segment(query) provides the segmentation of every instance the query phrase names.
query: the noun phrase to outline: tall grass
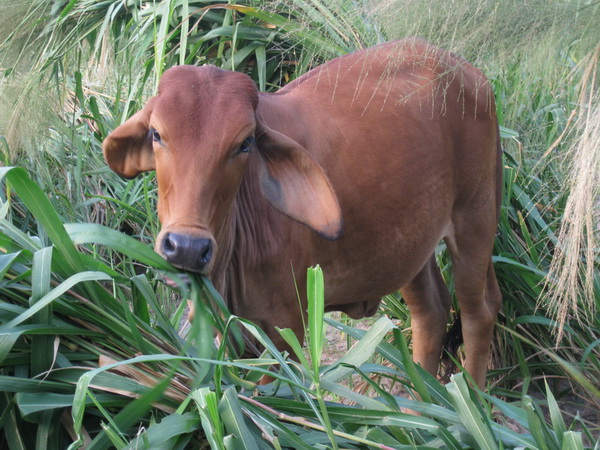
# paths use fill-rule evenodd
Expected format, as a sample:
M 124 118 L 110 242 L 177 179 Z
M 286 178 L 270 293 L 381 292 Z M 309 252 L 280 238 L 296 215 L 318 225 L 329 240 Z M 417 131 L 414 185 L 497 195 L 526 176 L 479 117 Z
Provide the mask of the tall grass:
M 0 219 L 0 237 L 6 252 L 0 260 L 3 275 L 0 338 L 0 403 L 3 409 L 0 424 L 5 433 L 3 444 L 16 449 L 77 447 L 96 448 L 201 448 L 206 441 L 214 448 L 400 448 L 417 445 L 460 448 L 466 444 L 480 447 L 583 448 L 582 435 L 566 425 L 549 391 L 551 423 L 546 422 L 536 403 L 526 397 L 521 408 L 488 395 L 476 401 L 461 373 L 445 386 L 412 362 L 403 334 L 384 316 L 365 332 L 328 320 L 359 342 L 332 366 L 320 367 L 319 360 L 323 345 L 324 276 L 318 268 L 309 270 L 308 296 L 309 302 L 308 332 L 311 362 L 307 361 L 290 330 L 280 330 L 296 351 L 299 363 L 284 359 L 262 331 L 246 321 L 228 316 L 218 296 L 213 297 L 214 304 L 199 301 L 198 294 L 211 285 L 193 279 L 186 295 L 195 301 L 201 323 L 196 322 L 187 341 L 176 333 L 182 311 L 166 317 L 147 277 L 157 270 L 177 279 L 178 273 L 148 247 L 125 235 L 93 224 L 63 225 L 44 194 L 22 169 L 3 168 L 0 175 L 34 216 L 47 241 L 25 234 L 5 218 Z M 266 348 L 262 359 L 226 359 L 226 339 L 218 347 L 212 339 L 212 328 L 223 330 L 226 338 L 236 322 L 254 335 Z M 125 276 L 89 256 L 101 245 L 120 251 L 130 265 L 128 255 L 152 268 L 146 275 Z M 356 371 L 380 396 L 376 399 L 353 391 L 337 382 Z M 406 392 L 425 400 L 421 402 L 390 394 L 370 380 L 376 374 L 403 384 Z M 348 407 L 325 401 L 325 392 L 358 406 Z M 256 385 L 258 375 L 274 375 L 276 383 L 263 387 Z M 512 421 L 530 432 L 516 433 L 509 425 Z M 404 407 L 422 414 L 418 417 L 401 412 Z M 393 330 L 394 346 L 384 339 Z M 271 373 L 267 367 L 275 365 L 280 370 Z
M 148 444 L 199 445 L 206 439 L 191 432 L 201 426 L 214 446 L 236 447 L 236 436 L 250 436 L 262 447 L 261 433 L 272 446 L 362 446 L 377 442 L 396 448 L 402 445 L 468 445 L 581 446 L 567 427 L 580 427 L 589 443 L 598 426 L 587 410 L 600 405 L 600 338 L 598 256 L 598 88 L 596 79 L 600 5 L 596 1 L 520 2 L 452 1 L 447 8 L 421 1 L 250 2 L 246 4 L 186 1 L 139 2 L 105 1 L 46 2 L 30 0 L 1 4 L 0 35 L 0 147 L 5 165 L 23 165 L 49 201 L 40 211 L 17 189 L 34 190 L 22 172 L 7 172 L 6 195 L 1 207 L 0 263 L 3 361 L 0 365 L 3 409 L 0 420 L 11 448 L 26 448 L 38 442 L 62 443 L 90 438 L 99 446 Z M 494 261 L 504 298 L 490 378 L 491 393 L 516 403 L 509 404 L 489 397 L 481 407 L 471 403 L 460 378 L 445 388 L 412 366 L 407 351 L 394 349 L 383 340 L 392 340 L 403 350 L 410 342 L 410 316 L 397 294 L 385 299 L 383 312 L 402 323 L 402 334 L 385 320 L 376 323 L 360 350 L 371 362 L 354 350 L 331 368 L 314 367 L 321 339 L 316 337 L 311 361 L 297 366 L 271 352 L 262 360 L 225 362 L 225 350 L 214 347 L 207 330 L 225 331 L 227 315 L 219 305 L 201 301 L 210 289 L 199 281 L 183 296 L 192 296 L 205 313 L 190 334 L 191 347 L 176 334 L 184 308 L 174 301 L 180 294 L 160 283 L 162 269 L 177 279 L 145 246 L 132 253 L 134 239 L 149 244 L 158 231 L 155 185 L 152 174 L 125 182 L 107 169 L 101 155 L 101 140 L 152 95 L 162 72 L 173 64 L 212 64 L 250 74 L 262 90 L 273 90 L 327 59 L 386 40 L 415 34 L 462 54 L 484 70 L 493 84 L 504 138 L 505 160 L 505 192 Z M 273 398 L 250 396 L 255 381 L 270 363 L 278 364 L 281 392 Z M 551 394 L 546 394 L 551 427 L 527 395 L 553 391 L 564 413 L 571 402 L 584 413 L 563 425 Z M 393 397 L 376 383 L 374 375 L 399 383 L 428 402 L 421 404 Z M 356 394 L 337 382 L 356 372 L 379 400 Z M 366 407 L 351 413 L 325 403 L 325 394 Z M 406 433 L 407 419 L 389 411 L 420 410 L 424 419 Z M 519 438 L 490 419 L 515 421 L 531 433 Z M 100 357 L 118 365 L 74 384 L 92 367 L 98 367 Z M 440 245 L 438 259 L 448 283 L 453 286 L 449 259 Z M 126 234 L 78 226 L 60 227 L 67 222 L 95 222 Z M 14 322 L 52 292 L 57 294 L 25 321 Z M 364 332 L 329 321 L 357 340 Z M 35 409 L 33 399 L 42 391 L 44 406 Z M 148 427 L 134 439 L 136 425 Z M 249 324 L 239 324 L 266 338 Z M 72 404 L 74 413 L 60 416 Z M 49 224 L 39 214 L 54 216 Z M 171 426 L 178 432 L 163 434 Z

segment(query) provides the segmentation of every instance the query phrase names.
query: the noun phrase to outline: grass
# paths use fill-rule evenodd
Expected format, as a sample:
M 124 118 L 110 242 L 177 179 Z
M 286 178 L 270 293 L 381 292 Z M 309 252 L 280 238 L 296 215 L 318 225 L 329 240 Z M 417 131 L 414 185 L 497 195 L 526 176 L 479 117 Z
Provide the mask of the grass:
M 31 0 L 6 4 L 0 26 L 0 147 L 4 164 L 26 169 L 1 169 L 5 187 L 0 212 L 0 405 L 1 445 L 11 448 L 43 448 L 127 446 L 238 448 L 241 438 L 259 448 L 354 448 L 411 446 L 569 448 L 592 447 L 599 433 L 592 415 L 573 413 L 599 407 L 600 363 L 600 278 L 598 274 L 598 102 L 597 69 L 600 4 L 592 2 L 487 2 L 460 0 L 444 11 L 420 0 L 375 2 L 252 2 L 245 5 L 164 1 L 139 6 L 137 2 L 46 2 Z M 209 283 L 198 279 L 176 291 L 162 283 L 163 276 L 180 277 L 149 249 L 159 227 L 155 213 L 156 189 L 152 174 L 125 182 L 107 169 L 101 155 L 101 140 L 151 96 L 162 71 L 174 63 L 212 64 L 249 73 L 263 90 L 273 90 L 325 60 L 380 41 L 415 34 L 464 55 L 485 71 L 493 84 L 505 137 L 505 192 L 494 261 L 504 298 L 495 344 L 489 395 L 471 392 L 459 374 L 445 387 L 413 365 L 410 358 L 410 317 L 398 294 L 387 297 L 382 312 L 402 324 L 401 330 L 384 316 L 366 331 L 327 318 L 328 323 L 360 344 L 331 365 L 319 368 L 321 308 L 315 302 L 309 329 L 310 361 L 290 362 L 277 353 L 261 332 L 245 321 L 230 317 Z M 211 330 L 238 337 L 240 326 L 255 333 L 269 351 L 259 359 L 235 360 L 235 347 L 214 344 Z M 184 341 L 177 333 L 184 309 L 175 301 L 181 296 L 195 300 L 199 318 Z M 369 396 L 353 392 L 338 382 L 351 376 L 361 378 L 370 388 Z M 272 363 L 279 367 L 277 388 L 254 384 Z M 377 379 L 399 384 L 418 401 L 391 395 Z M 440 245 L 438 260 L 451 287 L 450 260 Z M 422 412 L 419 418 L 403 415 L 402 407 Z M 310 288 L 318 299 L 321 280 Z M 329 400 L 358 405 L 348 409 Z

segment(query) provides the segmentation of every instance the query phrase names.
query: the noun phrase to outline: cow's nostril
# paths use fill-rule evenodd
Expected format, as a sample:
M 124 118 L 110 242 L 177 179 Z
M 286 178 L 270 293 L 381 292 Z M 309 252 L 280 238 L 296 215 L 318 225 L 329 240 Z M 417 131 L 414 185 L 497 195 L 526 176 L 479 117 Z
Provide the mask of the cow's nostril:
M 209 263 L 212 257 L 212 245 L 211 241 L 207 239 L 206 246 L 204 250 L 201 254 L 201 262 L 205 264 Z
M 163 250 L 164 254 L 168 257 L 173 255 L 176 254 L 177 250 L 177 243 L 175 239 L 173 239 L 171 234 L 167 234 L 164 239 L 163 242 Z
M 211 261 L 214 251 L 214 245 L 212 239 L 206 238 L 197 238 L 186 235 L 174 233 L 167 233 L 164 237 L 162 243 L 162 252 L 165 258 L 171 263 L 180 268 L 188 270 L 200 272 L 204 271 Z

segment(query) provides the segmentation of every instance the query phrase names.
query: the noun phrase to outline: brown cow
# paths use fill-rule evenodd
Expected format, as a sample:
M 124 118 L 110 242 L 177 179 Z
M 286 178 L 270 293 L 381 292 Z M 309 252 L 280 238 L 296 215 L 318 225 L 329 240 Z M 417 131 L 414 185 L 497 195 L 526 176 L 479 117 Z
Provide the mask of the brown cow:
M 499 134 L 492 91 L 483 73 L 460 58 L 415 38 L 383 44 L 337 58 L 310 71 L 274 94 L 260 93 L 247 75 L 211 67 L 178 66 L 164 72 L 157 95 L 143 109 L 111 133 L 104 142 L 104 156 L 112 169 L 128 179 L 144 171 L 156 170 L 159 196 L 158 213 L 163 228 L 156 241 L 156 251 L 180 268 L 209 275 L 234 313 L 260 325 L 280 348 L 285 346 L 273 326 L 290 328 L 303 339 L 302 309 L 298 304 L 294 281 L 304 286 L 307 266 L 322 265 L 326 280 L 326 310 L 342 310 L 354 319 L 375 314 L 382 296 L 400 289 L 412 313 L 414 359 L 432 374 L 436 374 L 451 300 L 435 261 L 434 248 L 444 238 L 452 258 L 457 298 L 460 304 L 467 369 L 480 386 L 484 385 L 490 344 L 501 299 L 491 259 L 501 195 L 501 172 Z

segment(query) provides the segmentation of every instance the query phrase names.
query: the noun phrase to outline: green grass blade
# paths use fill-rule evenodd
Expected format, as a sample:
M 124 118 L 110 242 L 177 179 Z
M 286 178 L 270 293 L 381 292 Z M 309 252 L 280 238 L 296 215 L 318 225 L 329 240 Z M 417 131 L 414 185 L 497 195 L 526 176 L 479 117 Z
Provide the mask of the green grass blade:
M 452 376 L 452 380 L 446 387 L 450 395 L 456 410 L 465 426 L 469 431 L 477 443 L 479 448 L 493 450 L 498 448 L 498 447 L 488 424 L 477 407 L 471 399 L 469 393 L 469 389 L 464 378 L 464 374 L 462 373 Z
M 518 132 L 512 129 L 503 126 L 499 126 L 500 134 L 501 138 L 514 139 L 520 138 Z
M 527 411 L 528 423 L 528 428 L 532 435 L 537 445 L 540 450 L 549 450 L 550 448 L 546 439 L 545 434 L 543 429 L 544 425 L 541 417 L 537 413 L 534 408 L 531 398 L 524 396 L 523 403 Z
M 47 411 L 42 414 L 37 428 L 36 439 L 36 449 L 45 449 L 49 448 L 49 444 L 50 436 L 53 431 L 53 428 L 59 424 L 53 424 L 53 420 L 56 416 L 53 411 Z
M 168 27 L 171 17 L 173 0 L 168 0 L 159 3 L 156 8 L 160 10 L 161 17 L 158 32 L 154 40 L 154 65 L 155 69 L 154 71 L 156 79 L 155 86 L 155 93 L 158 89 L 158 83 L 165 67 L 165 54 L 167 45 L 168 33 Z
M 102 272 L 81 272 L 70 277 L 48 293 L 33 305 L 33 306 L 5 325 L 2 329 L 6 328 L 10 328 L 20 324 L 45 308 L 75 285 L 87 281 L 94 281 L 111 280 L 112 278 L 108 275 Z
M 267 77 L 267 64 L 266 47 L 261 45 L 261 46 L 256 47 L 255 51 L 257 68 L 258 76 L 258 80 L 259 90 L 263 93 L 266 89 Z
M 340 364 L 345 364 L 350 366 L 359 367 L 372 357 L 379 344 L 380 344 L 390 330 L 396 327 L 387 317 L 381 317 L 367 332 L 337 363 Z M 350 367 L 341 367 L 336 367 L 324 374 L 321 378 L 331 382 L 336 382 L 351 374 L 354 370 Z
M 218 408 L 218 402 L 215 393 L 210 391 L 208 387 L 203 387 L 192 392 L 192 396 L 197 405 L 200 416 L 203 429 L 212 449 L 224 450 L 223 440 L 224 434 L 223 425 L 220 418 Z
M 131 282 L 136 291 L 141 297 L 140 302 L 144 301 L 145 302 L 152 307 L 152 311 L 155 319 L 159 326 L 164 331 L 176 342 L 179 340 L 176 329 L 171 324 L 168 318 L 166 317 L 154 290 L 150 284 L 146 276 L 140 275 L 131 278 Z
M 567 428 L 555 398 L 550 389 L 546 380 L 545 382 L 546 393 L 548 404 L 548 408 L 550 415 L 553 430 L 555 432 L 561 447 L 564 446 L 564 439 Z
M 0 364 L 2 364 L 23 332 L 22 330 L 12 331 L 10 329 L 6 329 L 5 330 L 3 326 L 0 332 Z
M 102 424 L 102 429 L 106 436 L 110 441 L 113 447 L 117 449 L 122 449 L 127 446 L 127 442 L 119 432 L 114 429 L 110 425 Z
M 125 449 L 128 450 L 134 450 L 142 448 L 150 448 L 154 449 L 163 448 L 172 448 L 172 444 L 173 440 L 181 435 L 192 433 L 197 430 L 200 423 L 200 417 L 195 413 L 190 412 L 183 414 L 171 414 L 160 421 L 160 423 L 154 424 L 149 427 L 140 435 L 136 436 Z
M 10 268 L 21 252 L 5 254 L 0 254 L 0 280 L 2 280 Z
M 18 249 L 26 250 L 33 253 L 42 248 L 39 239 L 34 239 L 22 231 L 18 229 L 12 224 L 2 220 L 0 223 L 0 229 L 4 237 L 10 240 L 12 245 L 20 247 Z
M 74 394 L 61 394 L 50 392 L 43 393 L 41 392 L 19 392 L 16 397 L 16 401 L 22 416 L 33 421 L 35 420 L 35 415 L 52 410 L 66 408 L 71 406 L 74 398 Z M 97 394 L 96 397 L 105 407 L 125 407 L 131 400 L 126 397 L 110 394 Z M 86 401 L 87 405 L 93 405 L 92 400 L 88 398 Z
M 17 376 L 0 375 L 0 392 L 23 392 L 40 393 L 44 392 L 69 393 L 73 393 L 75 388 L 71 385 L 66 385 L 62 383 L 51 381 L 17 377 Z
M 189 30 L 189 2 L 186 0 L 181 1 L 181 15 L 182 19 L 181 24 L 181 39 L 179 43 L 179 64 L 184 65 L 186 61 L 186 57 L 187 45 Z
M 131 402 L 114 417 L 113 421 L 116 425 L 121 433 L 125 432 L 128 428 L 142 421 L 154 403 L 158 401 L 171 382 L 171 376 L 166 376 L 164 380 L 160 381 L 156 386 L 152 388 L 143 396 Z M 106 433 L 100 433 L 94 439 L 88 449 L 102 449 L 107 448 L 109 439 Z
M 33 182 L 27 173 L 23 168 L 2 167 L 0 170 L 0 180 L 5 177 L 10 182 L 12 187 L 22 200 L 44 230 L 53 244 L 64 258 L 67 264 L 71 274 L 76 273 L 80 270 L 81 262 L 79 255 L 64 227 L 62 221 L 49 201 L 45 193 Z
M 48 247 L 38 251 L 34 254 L 32 268 L 32 295 L 30 299 L 30 306 L 32 306 L 46 295 L 50 290 L 51 260 L 52 262 L 52 247 Z M 54 349 L 52 336 L 47 335 L 32 336 L 31 351 L 31 375 L 37 375 L 51 368 L 54 357 Z M 49 324 L 52 320 L 52 305 L 50 304 L 45 308 L 35 314 L 32 319 L 37 324 Z
M 136 316 L 145 323 L 150 324 L 150 313 L 148 307 L 149 302 L 147 297 L 146 292 L 140 292 L 136 287 L 136 283 L 132 282 L 133 306 L 133 311 Z M 144 275 L 138 275 L 133 278 L 141 278 L 141 284 L 146 285 L 148 281 Z
M 334 382 L 322 377 L 320 384 L 322 388 L 341 398 L 344 398 L 365 408 L 377 410 L 385 410 L 389 408 L 380 401 L 358 393 L 340 383 Z
M 90 243 L 104 245 L 142 263 L 160 270 L 171 272 L 177 272 L 177 270 L 161 256 L 154 252 L 152 248 L 136 239 L 120 232 L 98 224 L 65 224 L 65 228 L 75 244 L 77 245 Z
M 304 442 L 293 430 L 282 421 L 277 419 L 274 415 L 267 413 L 262 409 L 257 407 L 252 403 L 245 401 L 244 404 L 244 410 L 261 429 L 270 436 L 273 436 L 273 442 L 275 438 L 275 430 L 277 433 L 277 440 L 282 442 L 281 444 L 295 449 L 306 450 L 311 450 L 313 447 Z M 245 400 L 246 396 L 240 399 Z
M 234 436 L 235 448 L 258 448 L 258 444 L 255 440 L 247 426 L 245 420 L 235 388 L 230 388 L 225 390 L 219 403 L 218 408 L 220 415 L 227 431 Z
M 12 405 L 10 405 L 3 411 L 4 429 L 4 433 L 9 450 L 27 450 L 27 445 L 20 432 L 19 429 L 16 412 Z
M 59 19 L 63 19 L 68 15 L 71 10 L 75 5 L 77 2 L 77 0 L 72 0 L 64 7 L 59 16 Z
M 449 408 L 453 405 L 445 388 L 437 379 L 427 372 L 422 369 L 417 369 L 420 379 L 422 380 L 431 396 L 435 401 Z M 377 351 L 380 355 L 391 363 L 401 371 L 407 372 L 403 360 L 407 359 L 404 357 L 399 349 L 386 341 L 382 341 L 379 345 Z M 326 317 L 325 321 L 333 327 L 343 332 L 356 339 L 361 339 L 366 332 L 349 326 Z M 410 358 L 410 353 L 407 357 Z
M 564 450 L 583 450 L 584 448 L 582 437 L 581 433 L 577 432 L 569 431 L 564 433 L 562 446 L 561 449 Z M 595 448 L 598 448 L 599 444 L 597 443 Z
M 308 312 L 308 342 L 314 376 L 316 380 L 319 375 L 319 367 L 323 349 L 324 337 L 324 284 L 323 273 L 320 267 L 316 267 L 307 269 L 307 290 Z
M 401 330 L 398 329 L 394 331 L 394 341 L 397 345 L 402 355 L 402 361 L 408 377 L 411 381 L 416 392 L 424 402 L 431 403 L 431 395 L 425 384 L 423 379 L 416 366 L 408 349 L 405 337 Z
M 290 328 L 282 329 L 276 327 L 276 329 L 286 342 L 291 348 L 294 352 L 295 356 L 298 360 L 307 370 L 310 368 L 310 364 L 304 355 L 303 349 L 297 337 L 293 331 Z

